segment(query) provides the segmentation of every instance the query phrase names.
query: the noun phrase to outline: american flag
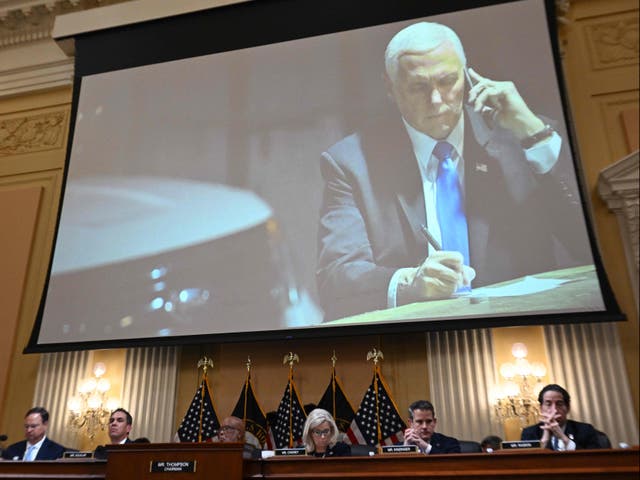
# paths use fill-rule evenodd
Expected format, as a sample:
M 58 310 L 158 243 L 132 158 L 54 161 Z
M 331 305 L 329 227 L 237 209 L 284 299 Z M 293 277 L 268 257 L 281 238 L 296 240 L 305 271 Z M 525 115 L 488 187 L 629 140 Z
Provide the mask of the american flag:
M 220 426 L 219 420 L 212 401 L 212 396 L 207 378 L 205 377 L 202 381 L 179 427 L 177 432 L 180 442 L 201 442 L 209 440 L 215 436 Z
M 332 369 L 332 373 L 330 382 L 317 407 L 324 409 L 331 413 L 335 420 L 339 430 L 345 433 L 352 422 L 355 413 L 351 404 L 347 398 L 335 373 L 335 369 Z
M 406 426 L 400 415 L 396 406 L 388 392 L 388 388 L 380 372 L 376 369 L 372 382 L 363 399 L 347 432 L 347 443 L 374 446 L 378 445 L 378 419 L 379 417 L 380 444 L 391 445 L 405 441 L 403 434 Z M 376 388 L 377 390 L 377 402 L 376 399 Z
M 236 405 L 231 415 L 244 419 L 246 431 L 254 435 L 263 446 L 267 444 L 267 422 L 266 417 L 255 396 L 252 385 L 250 375 L 248 375 L 241 393 Z
M 275 442 L 275 448 L 290 448 L 301 443 L 303 429 L 306 418 L 306 414 L 292 378 L 290 378 L 281 401 L 277 410 L 275 424 L 270 426 Z

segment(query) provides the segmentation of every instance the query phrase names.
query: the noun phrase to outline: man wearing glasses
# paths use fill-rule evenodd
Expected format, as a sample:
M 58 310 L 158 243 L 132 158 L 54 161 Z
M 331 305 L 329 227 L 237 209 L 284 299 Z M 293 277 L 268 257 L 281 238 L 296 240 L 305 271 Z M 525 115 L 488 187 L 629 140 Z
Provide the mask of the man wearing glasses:
M 12 460 L 32 461 L 37 460 L 54 460 L 62 457 L 66 449 L 65 447 L 47 438 L 46 433 L 48 426 L 49 414 L 46 409 L 39 407 L 35 407 L 26 412 L 24 423 L 25 433 L 25 440 L 10 445 L 7 449 L 2 452 L 2 458 Z
M 222 443 L 245 443 L 245 426 L 243 421 L 239 418 L 234 416 L 223 418 L 218 434 L 218 441 Z

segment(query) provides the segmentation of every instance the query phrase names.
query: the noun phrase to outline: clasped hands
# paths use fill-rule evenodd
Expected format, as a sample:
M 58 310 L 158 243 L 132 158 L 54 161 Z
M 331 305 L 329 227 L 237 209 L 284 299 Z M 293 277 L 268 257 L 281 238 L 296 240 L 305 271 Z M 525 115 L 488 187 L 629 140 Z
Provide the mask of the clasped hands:
M 546 448 L 553 436 L 563 441 L 566 446 L 570 443 L 570 437 L 566 436 L 562 428 L 558 422 L 560 416 L 555 409 L 548 412 L 544 412 L 540 414 L 540 422 L 542 423 L 541 427 L 543 434 L 540 440 L 543 448 Z
M 406 268 L 401 270 L 398 286 L 398 292 L 397 296 L 399 304 L 405 304 L 414 302 L 450 298 L 460 287 L 469 287 L 476 274 L 474 268 L 464 265 L 462 253 L 451 251 L 436 251 L 428 256 L 421 265 L 415 268 Z
M 407 428 L 404 432 L 404 445 L 417 445 L 421 452 L 426 452 L 428 449 L 429 443 L 422 439 L 416 430 L 412 428 Z

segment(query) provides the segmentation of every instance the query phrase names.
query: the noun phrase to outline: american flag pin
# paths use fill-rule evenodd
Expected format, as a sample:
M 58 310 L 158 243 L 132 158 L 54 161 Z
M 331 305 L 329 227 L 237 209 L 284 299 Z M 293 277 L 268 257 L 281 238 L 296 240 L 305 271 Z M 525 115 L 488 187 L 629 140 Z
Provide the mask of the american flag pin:
M 487 173 L 488 173 L 488 168 L 487 164 L 481 163 L 476 163 L 475 168 L 475 170 L 480 172 Z

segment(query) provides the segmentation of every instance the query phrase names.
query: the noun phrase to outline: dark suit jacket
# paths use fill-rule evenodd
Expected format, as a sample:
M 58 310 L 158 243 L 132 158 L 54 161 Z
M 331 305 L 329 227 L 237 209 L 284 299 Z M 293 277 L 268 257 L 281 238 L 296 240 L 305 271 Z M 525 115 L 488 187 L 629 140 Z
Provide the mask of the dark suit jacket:
M 432 447 L 429 454 L 440 454 L 457 453 L 461 453 L 461 448 L 459 442 L 456 438 L 446 436 L 437 432 L 433 432 L 430 442 Z M 403 445 L 402 443 L 397 445 Z
M 602 448 L 598 440 L 597 432 L 591 424 L 579 422 L 571 420 L 567 420 L 565 434 L 571 438 L 576 443 L 576 449 L 595 449 Z M 542 436 L 543 432 L 539 424 L 524 428 L 521 435 L 521 440 L 539 440 Z M 550 441 L 546 448 L 553 449 Z
M 107 446 L 103 445 L 98 445 L 94 451 L 94 458 L 102 460 L 108 458 L 108 451 Z M 133 441 L 128 437 L 127 437 L 124 443 L 125 444 L 133 443 Z
M 326 452 L 322 454 L 318 454 L 317 452 L 313 452 L 308 455 L 318 457 L 329 457 L 336 456 L 334 457 L 343 456 L 351 456 L 351 446 L 343 442 L 337 442 L 334 446 L 328 447 Z
M 62 457 L 67 448 L 46 438 L 45 439 L 39 450 L 35 460 L 54 460 Z M 2 452 L 2 457 L 5 459 L 11 460 L 17 457 L 17 459 L 22 460 L 26 450 L 26 440 L 12 444 Z
M 386 307 L 387 288 L 392 275 L 398 268 L 419 266 L 428 252 L 420 227 L 426 219 L 424 195 L 419 169 L 408 134 L 397 112 L 392 119 L 387 118 L 341 140 L 322 155 L 321 169 L 325 184 L 318 236 L 317 280 L 319 293 L 327 320 Z M 591 262 L 590 249 L 584 240 L 583 218 L 570 159 L 562 153 L 557 164 L 547 175 L 537 175 L 528 165 L 522 148 L 516 138 L 504 129 L 496 128 L 484 148 L 475 139 L 469 122 L 465 120 L 464 158 L 466 207 L 470 242 L 470 258 L 477 275 L 472 285 L 480 286 L 539 272 Z M 569 245 L 577 258 L 558 259 L 557 244 Z
M 460 453 L 461 449 L 459 442 L 456 438 L 446 436 L 437 432 L 434 432 L 431 438 L 430 444 L 432 445 L 432 450 L 431 448 L 430 454 Z

